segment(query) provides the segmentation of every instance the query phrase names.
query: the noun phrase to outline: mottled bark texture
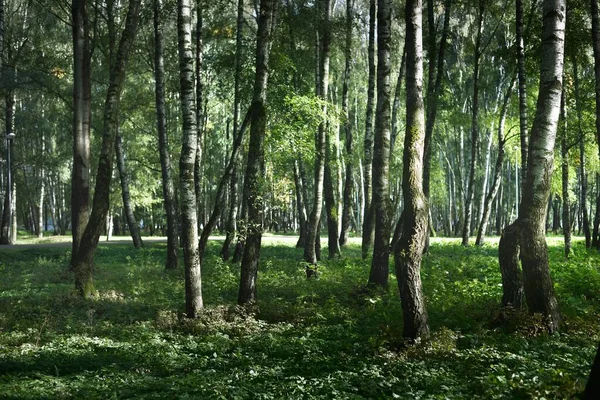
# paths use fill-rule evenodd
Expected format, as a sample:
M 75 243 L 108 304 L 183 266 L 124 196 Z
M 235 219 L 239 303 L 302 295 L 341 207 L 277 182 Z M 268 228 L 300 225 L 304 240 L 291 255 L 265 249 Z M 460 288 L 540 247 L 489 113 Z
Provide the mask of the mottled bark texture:
M 326 218 L 328 237 L 328 258 L 332 259 L 341 255 L 339 240 L 339 212 L 340 198 L 336 189 L 338 185 L 339 159 L 338 151 L 339 147 L 339 140 L 336 133 L 332 131 L 331 127 L 327 124 L 325 129 L 326 145 L 324 175 L 324 195 L 326 211 Z
M 162 186 L 165 212 L 167 221 L 167 255 L 165 265 L 166 269 L 177 269 L 179 264 L 178 256 L 179 242 L 177 223 L 177 207 L 173 179 L 171 173 L 171 164 L 168 139 L 166 115 L 165 90 L 164 86 L 165 78 L 163 36 L 162 20 L 161 16 L 162 10 L 162 0 L 154 0 L 154 37 L 155 41 L 154 56 L 155 99 L 157 114 L 157 125 L 159 149 L 161 168 Z
M 477 23 L 477 29 L 474 59 L 473 86 L 471 130 L 471 156 L 469 164 L 469 169 L 467 193 L 465 201 L 464 212 L 465 218 L 463 222 L 462 233 L 462 246 L 468 246 L 471 229 L 471 223 L 473 211 L 474 190 L 476 161 L 478 156 L 479 138 L 479 74 L 482 49 L 481 43 L 482 39 L 483 22 L 485 10 L 485 0 L 479 0 Z
M 256 298 L 256 284 L 260 255 L 262 232 L 263 195 L 264 191 L 260 182 L 264 172 L 264 143 L 267 117 L 266 104 L 267 85 L 269 73 L 268 69 L 270 45 L 274 13 L 274 7 L 273 0 L 261 0 L 257 34 L 256 63 L 252 110 L 248 159 L 244 183 L 245 185 L 244 192 L 248 194 L 248 231 L 242 259 L 240 284 L 238 296 L 238 304 L 242 305 L 254 302 Z
M 523 0 L 516 0 L 516 42 L 517 58 L 518 78 L 519 84 L 518 86 L 519 100 L 520 144 L 521 148 L 521 171 L 520 192 L 523 193 L 524 189 L 523 185 L 526 181 L 528 160 L 528 143 L 529 139 L 527 105 L 527 88 L 526 79 L 525 56 L 524 34 L 523 29 L 524 25 L 523 18 Z
M 391 106 L 390 102 L 391 96 L 391 57 L 391 0 L 378 0 L 377 25 L 377 51 L 378 55 L 377 68 L 377 97 L 375 127 L 375 134 L 373 166 L 373 195 L 372 206 L 375 210 L 375 236 L 373 254 L 368 284 L 387 287 L 389 278 L 389 248 L 391 224 L 389 189 L 389 168 L 391 125 Z
M 560 315 L 548 264 L 548 252 L 545 237 L 546 210 L 549 196 L 553 164 L 554 148 L 560 110 L 564 55 L 564 38 L 566 11 L 565 0 L 545 0 L 543 6 L 543 18 L 542 49 L 539 93 L 535 117 L 531 133 L 528 152 L 528 172 L 523 194 L 520 214 L 515 223 L 507 228 L 501 238 L 499 257 L 502 272 L 506 269 L 508 264 L 506 260 L 514 260 L 518 251 L 522 263 L 524 291 L 528 308 L 531 313 L 539 313 L 543 315 L 549 332 L 554 332 L 558 330 Z M 503 282 L 505 296 L 510 286 L 503 273 Z M 517 246 L 509 246 L 516 236 L 518 242 Z
M 367 258 L 373 241 L 374 229 L 374 209 L 372 206 L 372 173 L 373 151 L 373 117 L 375 93 L 375 78 L 376 74 L 375 59 L 375 39 L 376 17 L 376 0 L 370 0 L 369 5 L 369 25 L 368 48 L 368 81 L 364 147 L 363 172 L 364 201 L 362 241 L 362 259 Z
M 100 235 L 103 230 L 109 207 L 109 199 L 115 153 L 115 142 L 117 133 L 119 100 L 122 92 L 128 61 L 135 39 L 139 19 L 141 0 L 130 0 L 124 27 L 118 46 L 117 52 L 113 62 L 110 67 L 110 75 L 108 88 L 104 106 L 102 141 L 98 165 L 93 201 L 93 207 L 88 222 L 82 235 L 78 251 L 74 258 L 75 286 L 79 294 L 83 297 L 94 295 L 93 273 L 94 256 Z
M 88 222 L 90 205 L 90 135 L 89 124 L 86 124 L 86 116 L 91 115 L 85 110 L 91 108 L 90 99 L 86 95 L 86 87 L 91 85 L 89 22 L 87 15 L 86 0 L 72 0 L 72 24 L 73 54 L 74 60 L 73 71 L 73 156 L 71 202 L 72 238 L 72 248 L 71 269 L 75 264 L 75 258 L 78 251 L 83 232 Z
M 178 40 L 180 96 L 183 128 L 182 148 L 179 165 L 180 169 L 181 234 L 181 238 L 184 256 L 186 314 L 188 318 L 196 318 L 202 309 L 203 305 L 201 282 L 201 269 L 198 244 L 197 206 L 194 174 L 198 147 L 194 90 L 194 75 L 192 47 L 192 12 L 191 0 L 178 0 Z
M 340 246 L 344 246 L 347 244 L 352 216 L 354 207 L 354 198 L 353 193 L 354 181 L 353 142 L 352 121 L 352 117 L 349 112 L 349 86 L 351 74 L 352 61 L 353 31 L 353 23 L 354 19 L 353 6 L 354 1 L 346 0 L 345 40 L 344 55 L 345 62 L 342 91 L 342 112 L 345 117 L 340 127 L 340 136 L 344 133 L 345 141 L 345 153 L 346 165 L 345 178 L 343 188 L 343 198 L 341 226 L 339 241 Z
M 425 305 L 420 274 L 421 261 L 427 233 L 427 201 L 422 190 L 422 168 L 424 145 L 424 132 L 425 128 L 423 96 L 422 34 L 422 0 L 406 0 L 406 40 L 407 62 L 406 84 L 407 98 L 406 106 L 407 112 L 403 162 L 403 176 L 404 216 L 402 236 L 395 246 L 394 253 L 396 272 L 403 312 L 404 329 L 403 336 L 410 341 L 418 341 L 429 336 L 428 316 Z
M 202 200 L 206 201 L 206 196 L 202 197 L 202 178 L 203 132 L 204 115 L 203 114 L 204 98 L 203 94 L 204 90 L 202 77 L 203 61 L 203 0 L 196 0 L 196 25 L 195 46 L 195 91 L 196 95 L 195 100 L 195 108 L 196 122 L 195 126 L 196 132 L 196 147 L 194 171 L 194 188 L 196 196 L 197 219 L 198 233 L 202 230 L 201 226 L 203 221 L 199 216 L 200 212 L 203 208 Z M 206 217 L 207 210 L 204 208 L 204 217 Z M 201 264 L 202 258 L 201 253 L 199 257 Z
M 315 142 L 315 169 L 314 190 L 313 207 L 307 225 L 307 238 L 304 249 L 304 260 L 311 265 L 316 265 L 318 260 L 316 242 L 318 235 L 320 218 L 322 210 L 323 194 L 326 145 L 326 124 L 324 121 L 319 124 Z M 327 109 L 326 103 L 328 91 L 329 75 L 330 47 L 330 10 L 331 4 L 330 0 L 321 0 L 320 10 L 321 14 L 319 20 L 320 39 L 321 46 L 319 60 L 319 79 L 317 91 L 319 97 L 324 100 L 322 113 L 326 115 Z

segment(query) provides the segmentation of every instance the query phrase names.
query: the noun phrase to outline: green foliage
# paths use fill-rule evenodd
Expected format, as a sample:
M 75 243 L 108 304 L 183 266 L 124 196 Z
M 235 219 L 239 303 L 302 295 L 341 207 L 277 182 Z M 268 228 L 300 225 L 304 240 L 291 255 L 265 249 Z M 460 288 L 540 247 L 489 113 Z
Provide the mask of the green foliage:
M 123 245 L 101 245 L 97 256 L 95 283 L 99 296 L 84 301 L 73 293 L 72 278 L 66 270 L 70 255 L 61 247 L 0 252 L 0 398 L 170 398 L 176 393 L 177 398 L 486 398 L 570 398 L 582 390 L 599 336 L 600 280 L 597 255 L 576 242 L 574 255 L 568 262 L 563 259 L 560 239 L 550 238 L 550 255 L 555 285 L 565 322 L 560 334 L 548 336 L 539 328 L 539 316 L 497 311 L 501 292 L 496 243 L 482 248 L 463 248 L 454 240 L 433 240 L 430 254 L 424 258 L 422 276 L 433 334 L 431 341 L 420 346 L 404 348 L 401 336 L 402 314 L 394 277 L 388 292 L 373 292 L 365 289 L 369 263 L 361 259 L 359 246 L 349 246 L 343 258 L 321 263 L 319 280 L 307 280 L 299 262 L 301 250 L 281 244 L 263 247 L 259 278 L 259 303 L 251 309 L 234 306 L 237 297 L 238 267 L 220 261 L 218 243 L 210 243 L 203 269 L 204 294 L 208 308 L 196 321 L 183 318 L 183 272 L 163 270 L 164 244 L 158 244 L 139 251 Z

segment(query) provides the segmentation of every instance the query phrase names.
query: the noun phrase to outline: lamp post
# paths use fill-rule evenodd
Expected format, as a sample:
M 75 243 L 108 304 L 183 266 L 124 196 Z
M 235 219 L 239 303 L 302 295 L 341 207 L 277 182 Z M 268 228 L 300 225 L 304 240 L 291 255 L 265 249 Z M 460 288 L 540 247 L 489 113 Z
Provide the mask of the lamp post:
M 12 227 L 12 221 L 13 217 L 12 212 L 13 212 L 12 203 L 12 179 L 11 156 L 11 151 L 12 141 L 16 136 L 14 132 L 10 132 L 6 134 L 7 148 L 7 191 L 9 212 L 8 215 L 9 216 L 8 223 L 8 242 L 13 245 Z

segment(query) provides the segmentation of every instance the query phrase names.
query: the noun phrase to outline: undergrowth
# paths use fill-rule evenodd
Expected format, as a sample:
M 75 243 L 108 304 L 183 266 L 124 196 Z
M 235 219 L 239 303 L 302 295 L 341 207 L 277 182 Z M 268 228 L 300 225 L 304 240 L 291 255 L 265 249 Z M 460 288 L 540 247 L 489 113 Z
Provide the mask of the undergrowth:
M 206 310 L 196 321 L 183 318 L 183 271 L 164 271 L 165 246 L 160 243 L 139 251 L 124 245 L 101 245 L 96 258 L 95 284 L 99 295 L 86 301 L 75 296 L 71 275 L 66 271 L 70 256 L 64 248 L 0 251 L 0 398 L 14 399 L 67 398 L 227 399 L 314 398 L 372 398 L 432 399 L 572 398 L 582 392 L 599 337 L 600 273 L 597 254 L 576 241 L 574 256 L 564 261 L 559 241 L 550 241 L 551 269 L 564 321 L 559 334 L 546 335 L 540 316 L 498 309 L 502 291 L 495 246 L 463 248 L 455 241 L 434 241 L 424 261 L 422 275 L 432 333 L 431 341 L 407 348 L 402 341 L 402 315 L 395 277 L 391 273 L 389 291 L 378 292 L 365 289 L 370 263 L 361 259 L 359 246 L 346 248 L 341 259 L 325 261 L 319 266 L 320 279 L 306 280 L 300 250 L 282 245 L 263 247 L 258 284 L 258 302 L 254 308 L 236 307 L 239 267 L 218 259 L 219 244 L 211 242 L 202 270 Z

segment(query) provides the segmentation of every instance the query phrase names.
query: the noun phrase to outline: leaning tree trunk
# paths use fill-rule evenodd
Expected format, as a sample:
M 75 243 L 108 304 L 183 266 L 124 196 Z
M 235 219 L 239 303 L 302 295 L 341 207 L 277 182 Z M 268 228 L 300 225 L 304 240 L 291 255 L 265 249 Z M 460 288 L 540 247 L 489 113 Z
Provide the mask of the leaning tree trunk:
M 477 237 L 476 241 L 476 245 L 481 246 L 484 244 L 484 240 L 491 212 L 492 204 L 496 196 L 501 183 L 502 167 L 504 159 L 506 139 L 504 137 L 504 129 L 509 102 L 513 89 L 515 78 L 513 78 L 510 83 L 506 93 L 504 97 L 502 107 L 500 113 L 499 124 L 497 133 L 498 145 L 498 153 L 495 166 L 495 172 L 483 205 L 483 210 L 479 225 Z
M 158 137 L 164 204 L 167 222 L 167 248 L 166 269 L 177 269 L 179 264 L 178 256 L 179 240 L 177 225 L 177 206 L 175 198 L 175 193 L 173 181 L 171 173 L 171 164 L 168 141 L 164 83 L 165 79 L 162 22 L 161 23 L 162 0 L 154 0 L 154 36 L 155 40 L 154 57 L 155 98 L 157 114 L 157 125 Z
M 543 314 L 549 333 L 557 331 L 560 320 L 560 316 L 549 268 L 547 244 L 545 238 L 545 219 L 550 189 L 550 182 L 553 165 L 554 148 L 561 100 L 564 54 L 564 35 L 566 11 L 565 0 L 544 0 L 543 12 L 542 52 L 539 93 L 534 122 L 531 132 L 528 154 L 528 168 L 526 184 L 523 192 L 520 215 L 515 222 L 507 229 L 502 237 L 499 252 L 499 259 L 502 272 L 508 264 L 505 260 L 514 260 L 520 247 L 520 258 L 523 270 L 524 291 L 529 312 Z M 518 246 L 503 246 L 515 238 L 518 242 Z M 506 279 L 503 273 L 503 284 Z M 503 286 L 504 294 L 507 288 Z
M 124 153 L 121 136 L 118 132 L 118 125 L 117 128 L 117 133 L 115 145 L 117 165 L 120 177 L 122 197 L 124 207 L 128 226 L 133 242 L 135 248 L 142 248 L 143 244 L 139 230 L 139 226 L 135 218 L 131 201 L 129 186 L 129 176 L 126 169 Z
M 449 28 L 452 0 L 444 0 L 444 22 L 443 29 L 437 56 L 435 54 L 435 28 L 433 4 L 433 0 L 430 0 L 428 6 L 429 44 L 428 43 L 429 51 L 432 57 L 429 61 L 428 84 L 426 103 L 427 107 L 426 112 L 426 120 L 424 144 L 423 177 L 423 187 L 426 198 L 430 200 L 430 182 L 431 156 L 432 152 L 431 147 L 439 99 L 442 88 L 442 80 L 444 72 L 444 61 L 446 44 L 450 29 Z M 428 231 L 425 251 L 427 251 L 429 244 L 429 233 Z
M 196 192 L 194 175 L 196 167 L 198 145 L 194 91 L 194 76 L 192 46 L 191 14 L 192 9 L 190 0 L 178 0 L 178 37 L 180 96 L 183 127 L 183 141 L 180 159 L 181 238 L 184 255 L 186 314 L 188 318 L 196 318 L 203 307 L 203 302 L 201 286 L 201 272 L 198 248 L 198 234 Z
M 353 1 L 347 0 L 346 5 L 345 44 L 344 52 L 345 64 L 342 92 L 342 113 L 345 117 L 340 130 L 345 133 L 346 166 L 344 186 L 343 187 L 343 202 L 341 228 L 339 242 L 340 247 L 347 245 L 353 206 L 354 167 L 353 156 L 353 143 L 352 120 L 349 110 L 349 86 L 352 62 L 353 30 Z
M 590 0 L 592 20 L 592 37 L 594 60 L 595 90 L 595 94 L 596 116 L 595 120 L 596 136 L 597 143 L 600 155 L 600 18 L 599 13 L 598 0 Z M 600 189 L 598 192 L 596 203 L 596 214 L 598 223 L 595 222 L 594 236 L 596 239 L 593 245 L 596 249 L 600 249 L 600 238 L 596 228 L 600 222 Z
M 87 0 L 72 0 L 72 29 L 74 58 L 73 75 L 73 155 L 71 201 L 72 247 L 71 269 L 75 264 L 75 258 L 78 252 L 82 234 L 88 222 L 90 205 L 90 136 L 89 125 L 84 122 L 87 117 L 86 109 L 91 106 L 87 104 L 86 87 L 91 82 L 89 25 L 86 7 Z
M 403 312 L 403 336 L 412 341 L 418 341 L 429 336 L 428 318 L 425 304 L 420 275 L 421 261 L 427 233 L 427 201 L 422 190 L 422 168 L 424 145 L 424 110 L 422 90 L 423 80 L 422 51 L 422 0 L 406 0 L 406 38 L 407 60 L 406 86 L 407 96 L 406 107 L 407 111 L 403 163 L 403 180 L 404 212 L 403 233 L 394 250 L 395 265 Z
M 317 265 L 318 255 L 316 240 L 318 236 L 319 224 L 321 216 L 323 197 L 323 188 L 326 150 L 326 124 L 323 120 L 319 125 L 315 143 L 315 169 L 314 192 L 313 207 L 307 225 L 307 238 L 304 250 L 304 260 L 311 265 Z M 324 115 L 328 112 L 326 104 L 327 99 L 329 76 L 330 46 L 330 0 L 322 0 L 321 13 L 322 13 L 320 25 L 321 37 L 321 43 L 318 90 L 318 95 L 323 101 L 322 111 Z
M 239 122 L 241 98 L 240 89 L 241 84 L 243 39 L 242 32 L 244 21 L 244 0 L 238 0 L 237 11 L 236 40 L 235 66 L 234 87 L 234 98 L 233 125 L 234 138 L 238 128 Z M 227 220 L 227 234 L 221 252 L 221 256 L 226 262 L 229 258 L 231 253 L 231 247 L 236 235 L 237 227 L 237 220 L 238 202 L 239 198 L 237 165 L 232 172 L 230 187 L 230 205 L 229 214 Z M 238 163 L 241 163 L 241 159 L 238 159 Z
M 295 159 L 293 167 L 294 175 L 295 188 L 297 208 L 299 225 L 299 237 L 295 247 L 299 248 L 303 248 L 305 244 L 306 238 L 306 223 L 307 219 L 306 204 L 306 200 L 303 195 L 304 191 L 303 183 L 300 172 L 300 163 L 303 161 L 299 159 Z
M 578 62 L 574 53 L 571 58 L 572 58 L 574 81 L 576 109 L 578 122 L 579 142 L 579 152 L 580 160 L 579 171 L 581 182 L 580 200 L 582 215 L 582 223 L 585 239 L 586 248 L 591 248 L 591 236 L 589 222 L 589 214 L 587 204 L 587 174 L 585 166 L 585 132 L 582 126 L 582 109 L 580 93 L 580 85 L 578 73 Z
M 375 235 L 373 255 L 369 280 L 369 284 L 386 287 L 389 279 L 389 248 L 391 224 L 389 189 L 389 169 L 391 125 L 391 106 L 390 102 L 391 92 L 390 82 L 391 72 L 391 0 L 378 0 L 377 27 L 377 51 L 378 55 L 377 70 L 377 97 L 375 127 L 375 135 L 373 165 L 373 195 L 372 206 L 375 210 Z
M 110 69 L 110 79 L 104 107 L 104 126 L 93 201 L 93 208 L 82 236 L 79 248 L 75 258 L 74 270 L 75 274 L 75 286 L 81 297 L 89 297 L 95 292 L 93 282 L 93 268 L 94 256 L 98 243 L 99 237 L 104 228 L 106 218 L 109 208 L 109 200 L 115 152 L 115 143 L 118 121 L 118 106 L 123 87 L 128 59 L 134 44 L 139 19 L 141 0 L 130 0 L 124 30 L 121 37 L 115 59 Z
M 368 70 L 369 68 L 368 81 L 365 130 L 364 143 L 364 157 L 363 161 L 364 179 L 363 187 L 364 193 L 363 225 L 362 236 L 362 259 L 368 258 L 367 257 L 372 245 L 374 230 L 374 214 L 372 206 L 372 173 L 373 151 L 373 106 L 375 95 L 375 76 L 376 72 L 375 61 L 375 38 L 376 16 L 376 0 L 370 0 L 369 13 L 368 59 Z
M 238 303 L 242 305 L 256 301 L 256 282 L 260 255 L 262 232 L 263 195 L 259 181 L 264 171 L 264 143 L 267 119 L 266 100 L 268 77 L 268 70 L 269 54 L 274 12 L 272 0 L 261 0 L 257 34 L 256 67 L 251 118 L 249 149 L 245 179 L 245 186 L 244 191 L 248 196 L 248 231 L 242 259 L 240 284 L 238 298 Z
M 469 172 L 467 192 L 464 215 L 465 215 L 462 232 L 462 245 L 468 247 L 473 209 L 475 174 L 476 163 L 478 154 L 479 138 L 479 74 L 481 55 L 481 41 L 483 26 L 483 22 L 485 7 L 485 0 L 479 0 L 479 5 L 476 41 L 475 46 L 473 81 L 473 91 L 471 129 L 471 157 L 469 165 Z

